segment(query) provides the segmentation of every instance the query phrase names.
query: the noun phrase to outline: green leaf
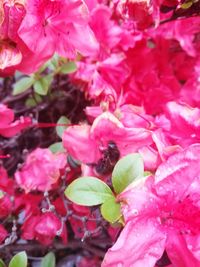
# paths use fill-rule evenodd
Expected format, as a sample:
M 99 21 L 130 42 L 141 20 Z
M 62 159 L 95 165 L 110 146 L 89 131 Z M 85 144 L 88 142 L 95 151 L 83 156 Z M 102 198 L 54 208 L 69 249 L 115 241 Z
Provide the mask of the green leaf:
M 5 193 L 1 190 L 0 191 L 0 199 L 4 197 Z
M 66 151 L 64 147 L 63 146 L 62 142 L 57 142 L 49 146 L 49 150 L 50 149 L 52 153 L 63 152 L 65 152 Z
M 181 8 L 184 9 L 188 9 L 193 5 L 193 1 L 187 1 L 189 2 L 186 1 L 185 3 L 181 4 Z
M 138 153 L 134 153 L 126 156 L 119 160 L 115 166 L 112 175 L 112 182 L 114 189 L 117 194 L 121 193 L 131 182 L 138 178 L 143 177 L 144 171 L 144 166 L 142 157 Z
M 38 105 L 38 103 L 41 103 L 42 101 L 42 100 L 41 96 L 35 93 L 34 96 L 35 97 L 30 97 L 25 101 L 25 105 L 28 107 L 34 107 Z
M 2 259 L 0 259 L 0 267 L 6 267 L 6 266 Z
M 101 213 L 104 219 L 111 223 L 114 223 L 118 221 L 121 217 L 122 216 L 121 211 L 121 207 L 119 203 L 117 203 L 115 197 L 113 196 L 105 201 L 101 206 Z
M 65 195 L 72 201 L 77 204 L 82 205 L 89 206 L 98 205 L 103 203 L 108 199 L 114 196 L 109 186 L 105 183 L 99 179 L 95 177 L 82 177 L 75 180 L 69 185 L 65 191 Z
M 42 95 L 47 95 L 50 85 L 53 79 L 52 75 L 47 75 L 43 77 L 42 77 L 34 82 L 33 86 L 34 88 L 34 90 L 37 94 Z
M 42 259 L 41 266 L 42 267 L 55 267 L 56 265 L 56 261 L 54 253 L 50 252 Z
M 69 74 L 75 72 L 77 70 L 77 66 L 76 66 L 75 62 L 68 62 L 64 64 L 60 67 L 60 71 L 59 72 L 63 74 Z
M 64 126 L 57 126 L 56 129 L 57 134 L 61 139 L 63 134 L 63 133 L 67 127 L 68 124 L 70 124 L 70 120 L 66 117 L 65 116 L 61 116 L 57 122 L 57 124 L 64 124 L 67 126 L 62 125 Z
M 15 83 L 14 86 L 13 95 L 17 95 L 22 93 L 29 89 L 32 86 L 34 82 L 34 78 L 31 76 L 30 77 L 26 77 L 22 78 Z
M 28 262 L 26 252 L 24 251 L 22 252 L 21 252 L 15 255 L 11 260 L 9 264 L 9 267 L 27 267 Z

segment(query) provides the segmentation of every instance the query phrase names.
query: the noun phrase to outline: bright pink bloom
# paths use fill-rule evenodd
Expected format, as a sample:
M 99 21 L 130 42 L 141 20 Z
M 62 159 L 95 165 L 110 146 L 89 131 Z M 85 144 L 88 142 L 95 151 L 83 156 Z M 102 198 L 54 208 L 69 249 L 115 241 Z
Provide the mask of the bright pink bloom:
M 90 25 L 95 34 L 96 37 L 100 44 L 101 48 L 101 53 L 105 55 L 106 54 L 120 42 L 121 38 L 122 29 L 112 20 L 111 19 L 112 11 L 107 6 L 103 5 L 98 5 L 93 11 L 90 20 Z
M 4 136 L 5 137 L 11 137 L 13 136 L 25 128 L 26 128 L 32 124 L 32 122 L 31 118 L 27 117 L 20 117 L 19 120 L 17 120 L 13 122 L 14 118 L 14 114 L 13 111 L 3 104 L 0 104 L 0 119 L 1 117 L 0 126 L 0 135 Z
M 62 153 L 58 154 L 54 154 L 48 149 L 38 148 L 28 155 L 26 161 L 23 166 L 21 170 L 17 171 L 15 174 L 15 178 L 19 186 L 24 189 L 26 193 L 27 193 L 33 190 L 46 191 L 50 190 L 52 187 L 58 180 L 61 174 L 61 170 L 65 167 L 66 161 L 66 156 Z
M 139 0 L 141 1 L 135 0 L 120 0 L 118 1 L 117 10 L 120 14 L 126 18 L 128 17 L 130 19 L 134 21 L 138 29 L 142 30 L 146 28 L 151 26 L 153 23 L 153 19 L 151 15 L 152 12 L 150 10 L 150 1 L 146 0 Z
M 184 84 L 182 89 L 180 93 L 181 97 L 180 96 L 181 100 L 182 101 L 192 106 L 193 107 L 199 107 L 200 99 L 200 60 L 198 59 L 196 63 L 191 64 L 191 59 L 189 65 L 185 65 L 188 60 L 188 58 L 186 62 L 183 62 L 185 66 L 184 68 L 182 67 L 183 70 L 189 71 L 188 75 L 188 79 L 187 79 L 185 84 Z
M 92 126 L 86 125 L 82 125 L 72 126 L 67 128 L 63 135 L 63 140 L 64 146 L 71 155 L 75 158 L 85 163 L 93 163 L 97 161 L 101 156 L 100 148 L 106 148 L 110 140 L 116 142 L 122 156 L 132 152 L 136 152 L 140 148 L 152 142 L 150 129 L 148 129 L 149 125 L 146 121 L 143 125 L 138 127 L 133 125 L 130 128 L 125 126 L 119 119 L 109 112 L 104 112 L 99 116 L 95 119 Z M 146 128 L 146 122 L 148 126 Z M 90 153 L 86 152 L 90 151 Z
M 88 13 L 86 5 L 80 0 L 73 1 L 71 0 L 59 0 L 55 1 L 47 0 L 27 0 L 27 12 L 18 31 L 19 35 L 31 51 L 37 54 L 42 52 L 46 55 L 53 55 L 55 52 L 62 56 L 70 58 L 75 58 L 77 50 L 86 56 L 97 51 L 98 47 L 92 32 L 87 24 L 88 20 Z
M 2 21 L 0 24 L 0 72 L 2 69 L 5 73 L 5 69 L 16 66 L 17 65 L 21 62 L 22 58 L 22 54 L 17 44 L 19 40 L 19 38 L 17 34 L 17 31 L 25 13 L 25 9 L 23 1 L 9 1 L 3 0 L 1 9 L 2 7 L 3 16 Z
M 66 225 L 62 226 L 62 224 L 60 220 L 54 213 L 50 212 L 44 214 L 36 216 L 32 216 L 26 220 L 22 227 L 22 238 L 29 240 L 35 239 L 39 241 L 41 243 L 45 245 L 50 245 L 53 241 L 56 236 L 58 231 L 62 230 L 61 236 L 63 240 L 64 244 L 65 243 L 67 242 L 67 238 Z
M 174 267 L 200 266 L 200 251 L 199 247 L 200 231 L 200 185 L 199 181 L 200 177 L 200 165 L 199 163 L 200 145 L 196 144 L 179 153 L 172 156 L 158 168 L 154 177 L 150 176 L 137 182 L 133 182 L 127 189 L 118 196 L 118 200 L 124 202 L 122 210 L 125 220 L 125 228 L 123 229 L 119 238 L 115 244 L 107 253 L 102 266 L 105 267 L 118 266 L 129 267 L 131 266 L 136 267 L 153 267 L 158 259 L 162 256 L 165 249 Z
M 199 122 L 200 114 L 200 109 L 198 108 L 193 108 L 187 105 L 174 102 L 169 102 L 166 106 L 165 111 L 166 117 L 169 119 L 170 123 L 169 136 L 173 139 L 175 143 L 180 145 L 184 147 L 186 147 L 191 144 L 200 142 L 200 120 Z

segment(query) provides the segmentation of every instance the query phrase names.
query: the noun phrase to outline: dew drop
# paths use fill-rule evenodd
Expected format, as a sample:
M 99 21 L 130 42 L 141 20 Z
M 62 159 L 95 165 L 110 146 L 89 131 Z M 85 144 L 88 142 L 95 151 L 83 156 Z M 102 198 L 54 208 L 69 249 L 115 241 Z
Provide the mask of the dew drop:
M 132 214 L 136 216 L 137 216 L 139 212 L 138 211 L 137 209 L 132 209 Z

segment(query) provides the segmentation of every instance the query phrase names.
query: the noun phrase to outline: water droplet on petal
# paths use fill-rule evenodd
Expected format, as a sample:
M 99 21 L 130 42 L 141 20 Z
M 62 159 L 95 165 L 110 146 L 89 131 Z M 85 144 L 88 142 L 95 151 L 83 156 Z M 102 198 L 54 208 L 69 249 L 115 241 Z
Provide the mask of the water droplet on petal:
M 138 211 L 137 209 L 132 209 L 132 214 L 136 216 L 137 216 L 139 212 Z

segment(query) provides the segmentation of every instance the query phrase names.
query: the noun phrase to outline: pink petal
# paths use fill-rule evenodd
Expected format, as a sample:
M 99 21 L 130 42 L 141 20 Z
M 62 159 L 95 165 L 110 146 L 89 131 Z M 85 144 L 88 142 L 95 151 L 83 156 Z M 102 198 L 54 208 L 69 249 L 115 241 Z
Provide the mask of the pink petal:
M 11 123 L 14 119 L 14 112 L 5 105 L 4 104 L 0 104 L 0 119 L 1 117 L 0 124 L 0 128 L 2 127 L 6 127 L 4 126 L 7 125 Z
M 158 259 L 161 257 L 164 251 L 166 237 L 165 233 L 162 232 L 157 229 L 155 221 L 151 220 L 142 219 L 135 223 L 132 221 L 128 222 L 125 227 L 122 231 L 117 241 L 112 248 L 110 248 L 106 254 L 103 262 L 102 267 L 138 267 L 153 267 Z
M 200 260 L 197 260 L 189 249 L 188 250 L 187 244 L 184 239 L 184 236 L 180 234 L 176 234 L 175 232 L 172 232 L 167 240 L 166 245 L 166 250 L 172 264 L 177 267 L 195 267 L 200 266 Z
M 171 156 L 167 161 L 160 165 L 155 174 L 156 189 L 158 194 L 161 196 L 169 196 L 169 195 L 173 196 L 174 200 L 179 200 L 187 196 L 190 192 L 190 186 L 195 180 L 198 181 L 200 172 L 199 158 L 200 152 L 200 144 L 195 144 L 197 145 L 193 145 L 181 152 Z
M 64 133 L 63 136 L 63 144 L 66 149 L 67 149 L 68 153 L 74 157 L 74 158 L 79 160 L 85 163 L 91 163 L 95 162 L 97 157 L 101 155 L 100 154 L 99 150 L 96 144 L 96 141 L 90 137 L 90 126 L 88 125 L 84 125 L 80 126 L 76 126 L 68 127 Z

